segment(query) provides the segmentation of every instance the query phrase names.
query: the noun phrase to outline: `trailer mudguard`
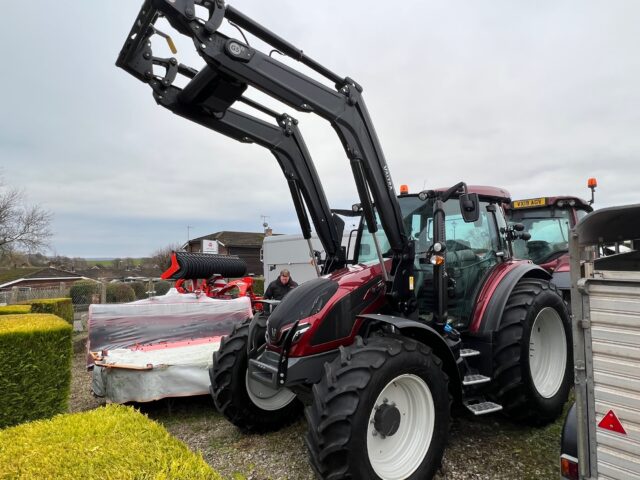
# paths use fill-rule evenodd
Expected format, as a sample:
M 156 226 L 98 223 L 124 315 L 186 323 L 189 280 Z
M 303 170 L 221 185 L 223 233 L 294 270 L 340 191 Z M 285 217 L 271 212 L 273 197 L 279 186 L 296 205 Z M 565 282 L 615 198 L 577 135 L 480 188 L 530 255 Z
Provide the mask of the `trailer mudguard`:
M 498 330 L 504 309 L 508 299 L 517 283 L 523 278 L 537 278 L 551 281 L 550 274 L 537 265 L 530 263 L 522 262 L 513 264 L 502 275 L 489 279 L 483 287 L 483 290 L 493 291 L 487 304 L 483 312 L 474 312 L 474 317 L 472 320 L 470 329 L 473 334 L 490 334 Z
M 461 398 L 462 393 L 460 388 L 462 375 L 461 372 L 461 360 L 459 356 L 460 341 L 446 339 L 434 329 L 422 322 L 407 318 L 381 314 L 362 314 L 356 318 L 363 320 L 363 324 L 360 329 L 361 332 L 366 332 L 374 322 L 387 324 L 396 328 L 401 331 L 403 335 L 415 339 L 432 348 L 436 356 L 442 360 L 443 364 L 443 369 L 449 377 L 450 383 L 450 388 L 457 398 Z
M 577 434 L 577 423 L 576 406 L 574 402 L 571 406 L 569 411 L 565 419 L 565 422 L 562 430 L 561 441 L 561 455 L 567 455 L 576 459 L 576 461 L 578 457 Z

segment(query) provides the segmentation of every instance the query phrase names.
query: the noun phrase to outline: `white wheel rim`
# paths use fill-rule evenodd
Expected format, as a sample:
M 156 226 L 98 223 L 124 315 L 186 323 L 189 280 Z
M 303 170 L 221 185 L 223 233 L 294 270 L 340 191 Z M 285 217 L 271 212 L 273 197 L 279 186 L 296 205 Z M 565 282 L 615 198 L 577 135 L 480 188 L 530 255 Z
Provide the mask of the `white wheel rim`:
M 286 388 L 276 389 L 271 388 L 249 377 L 248 370 L 245 377 L 245 383 L 248 395 L 252 402 L 261 409 L 267 411 L 275 411 L 285 407 L 295 399 L 296 395 L 290 390 Z
M 557 311 L 551 307 L 545 307 L 537 315 L 532 325 L 529 348 L 529 366 L 532 379 L 537 392 L 544 398 L 551 398 L 557 393 L 561 386 L 564 378 L 567 361 L 567 349 L 565 332 L 562 320 Z
M 405 374 L 397 377 L 386 385 L 378 397 L 371 412 L 367 432 L 367 450 L 369 461 L 376 474 L 383 480 L 399 480 L 406 479 L 416 471 L 423 461 L 428 451 L 433 436 L 435 421 L 435 408 L 431 392 L 425 381 L 421 378 L 412 374 Z M 377 411 L 375 407 L 385 404 L 394 404 L 402 417 L 397 431 L 392 435 L 383 438 L 374 427 L 374 418 Z

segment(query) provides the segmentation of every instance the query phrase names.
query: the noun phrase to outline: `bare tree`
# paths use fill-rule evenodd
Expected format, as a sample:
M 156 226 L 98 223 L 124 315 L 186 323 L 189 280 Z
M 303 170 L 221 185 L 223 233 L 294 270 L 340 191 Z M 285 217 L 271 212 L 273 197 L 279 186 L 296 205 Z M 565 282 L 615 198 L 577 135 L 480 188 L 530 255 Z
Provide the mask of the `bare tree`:
M 74 269 L 87 269 L 88 265 L 86 259 L 85 259 L 81 257 L 74 257 L 72 260 Z
M 53 217 L 52 213 L 42 208 L 38 205 L 28 205 L 23 191 L 15 188 L 7 187 L 0 177 L 0 256 L 4 256 L 11 252 L 23 250 L 32 253 L 48 247 L 48 242 L 52 234 L 50 226 Z
M 158 266 L 163 270 L 169 267 L 170 261 L 171 253 L 175 251 L 180 251 L 181 247 L 178 243 L 172 244 L 161 248 L 153 252 L 151 256 L 151 260 L 153 264 Z
M 12 250 L 8 250 L 0 255 L 0 267 L 8 267 L 15 268 L 23 266 L 29 266 L 31 265 L 28 259 L 28 256 L 20 252 Z
M 123 261 L 124 262 L 124 266 L 127 271 L 132 270 L 135 265 L 134 259 L 130 257 L 126 257 Z

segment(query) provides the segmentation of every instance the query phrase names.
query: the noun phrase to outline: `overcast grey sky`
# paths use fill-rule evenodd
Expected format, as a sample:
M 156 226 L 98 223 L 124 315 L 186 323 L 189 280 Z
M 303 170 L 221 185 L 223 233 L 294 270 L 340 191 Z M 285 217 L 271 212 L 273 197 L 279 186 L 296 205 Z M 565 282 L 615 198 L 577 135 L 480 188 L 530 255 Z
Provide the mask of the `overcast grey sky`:
M 639 202 L 640 159 L 640 1 L 527 1 L 499 0 L 375 2 L 359 1 L 330 2 L 237 0 L 231 3 L 339 74 L 352 77 L 364 86 L 364 96 L 397 186 L 406 182 L 412 190 L 452 184 L 462 179 L 470 184 L 494 184 L 508 189 L 514 198 L 560 194 L 587 196 L 586 179 L 598 177 L 597 204 L 601 206 Z M 0 165 L 6 183 L 25 189 L 30 199 L 55 213 L 53 251 L 67 256 L 144 256 L 167 244 L 186 241 L 188 224 L 192 238 L 221 230 L 261 231 L 263 213 L 276 232 L 295 233 L 299 231 L 286 184 L 272 155 L 257 146 L 240 144 L 184 120 L 155 105 L 149 88 L 113 65 L 142 1 L 33 0 L 26 2 L 4 2 L 0 33 L 4 57 L 0 85 L 4 97 L 0 114 Z M 294 111 L 259 94 L 259 100 L 297 117 L 333 208 L 348 207 L 357 200 L 347 160 L 334 131 L 321 119 Z M 174 32 L 181 60 L 198 68 L 202 65 L 191 44 Z M 225 24 L 223 31 L 238 38 L 238 32 Z M 249 37 L 252 47 L 262 43 Z

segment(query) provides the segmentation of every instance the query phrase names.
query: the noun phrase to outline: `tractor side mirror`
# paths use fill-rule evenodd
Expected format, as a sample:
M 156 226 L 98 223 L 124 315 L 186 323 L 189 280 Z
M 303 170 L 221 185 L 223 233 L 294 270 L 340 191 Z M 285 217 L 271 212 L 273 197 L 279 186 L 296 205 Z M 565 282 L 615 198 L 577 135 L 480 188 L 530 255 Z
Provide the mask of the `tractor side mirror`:
M 476 222 L 479 218 L 480 211 L 479 210 L 479 198 L 477 193 L 471 193 L 469 194 L 461 194 L 459 200 L 460 204 L 460 208 L 464 222 L 469 223 Z

